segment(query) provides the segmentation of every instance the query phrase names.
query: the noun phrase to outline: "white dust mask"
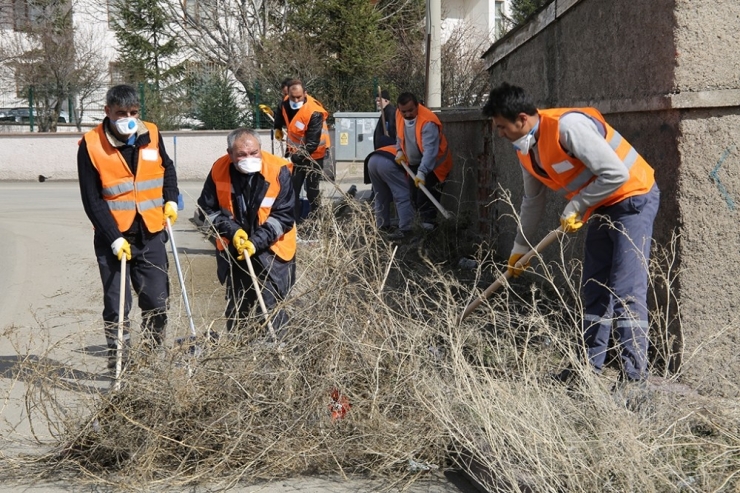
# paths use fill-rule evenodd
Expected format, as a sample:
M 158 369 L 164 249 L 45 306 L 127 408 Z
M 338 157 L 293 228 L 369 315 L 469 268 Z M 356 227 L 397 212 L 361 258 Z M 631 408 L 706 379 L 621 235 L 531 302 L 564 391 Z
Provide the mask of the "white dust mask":
M 297 110 L 301 108 L 303 106 L 304 102 L 305 101 L 297 101 L 299 102 L 290 101 L 290 105 L 292 109 Z
M 405 124 L 407 127 L 411 127 L 415 126 L 416 122 L 417 119 L 415 118 L 410 120 L 409 119 L 405 119 Z
M 137 119 L 134 117 L 128 117 L 119 119 L 114 122 L 115 127 L 118 133 L 124 136 L 130 136 L 136 133 L 137 127 Z
M 529 132 L 512 143 L 512 144 L 516 150 L 523 154 L 528 154 L 529 152 L 534 146 L 536 142 L 535 134 L 539 126 L 539 121 L 535 125 Z
M 242 173 L 245 174 L 255 173 L 261 171 L 262 162 L 261 158 L 250 157 L 239 160 L 236 164 L 237 169 Z

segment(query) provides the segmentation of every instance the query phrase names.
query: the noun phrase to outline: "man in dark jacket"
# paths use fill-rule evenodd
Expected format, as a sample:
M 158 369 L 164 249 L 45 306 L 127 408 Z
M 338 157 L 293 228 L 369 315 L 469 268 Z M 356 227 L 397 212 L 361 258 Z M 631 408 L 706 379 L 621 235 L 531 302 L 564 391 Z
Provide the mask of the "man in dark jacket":
M 77 159 L 79 183 L 83 207 L 95 230 L 94 245 L 104 292 L 104 307 L 103 316 L 108 353 L 108 369 L 116 368 L 117 324 L 119 317 L 121 260 L 124 254 L 129 262 L 127 266 L 125 312 L 124 349 L 130 345 L 128 314 L 132 303 L 129 284 L 137 294 L 143 318 L 142 327 L 146 343 L 152 347 L 162 344 L 167 320 L 166 310 L 169 293 L 168 262 L 165 244 L 167 236 L 164 230 L 165 217 L 174 223 L 177 218 L 178 187 L 175 169 L 156 126 L 138 119 L 140 103 L 136 89 L 128 85 L 119 85 L 110 89 L 106 95 L 105 118 L 102 123 L 84 135 L 80 142 Z
M 227 138 L 227 153 L 215 162 L 207 178 L 198 202 L 210 225 L 218 236 L 216 243 L 219 253 L 217 257 L 217 274 L 219 281 L 227 286 L 227 330 L 231 332 L 244 325 L 247 316 L 258 300 L 256 291 L 247 268 L 245 256 L 250 256 L 267 309 L 271 310 L 288 295 L 295 279 L 296 232 L 294 222 L 294 198 L 289 161 L 261 150 L 259 136 L 251 129 L 240 128 L 231 132 Z M 281 309 L 272 319 L 273 328 L 280 336 L 280 329 L 288 317 Z
M 287 129 L 286 137 L 287 153 L 294 166 L 293 171 L 293 185 L 295 197 L 295 219 L 300 222 L 302 215 L 302 207 L 299 199 L 301 188 L 305 185 L 306 194 L 310 204 L 311 212 L 317 210 L 319 203 L 319 184 L 322 174 L 323 162 L 330 145 L 328 129 L 326 122 L 328 113 L 318 101 L 307 94 L 301 81 L 294 80 L 289 89 L 288 99 L 284 100 L 281 106 L 282 117 Z
M 381 115 L 375 127 L 373 141 L 375 151 L 376 150 L 387 145 L 394 145 L 396 142 L 396 107 L 390 103 L 390 96 L 388 90 L 382 90 L 380 96 L 376 98 L 377 109 L 381 111 Z

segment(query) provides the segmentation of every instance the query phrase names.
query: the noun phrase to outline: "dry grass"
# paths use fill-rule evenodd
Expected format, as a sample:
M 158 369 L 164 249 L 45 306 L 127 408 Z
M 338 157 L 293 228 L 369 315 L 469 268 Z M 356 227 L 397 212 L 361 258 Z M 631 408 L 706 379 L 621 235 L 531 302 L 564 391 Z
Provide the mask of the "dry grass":
M 466 303 L 493 279 L 492 258 L 482 249 L 474 253 L 463 231 L 442 229 L 418 241 L 403 243 L 393 255 L 393 246 L 379 238 L 367 207 L 350 205 L 339 219 L 327 210 L 300 236 L 318 241 L 300 244 L 298 284 L 285 306 L 290 315 L 289 335 L 279 349 L 264 342 L 264 320 L 254 313 L 254 332 L 237 341 L 223 339 L 195 361 L 175 349 L 125 373 L 122 388 L 116 393 L 94 387 L 72 388 L 74 398 L 58 390 L 75 380 L 52 365 L 21 357 L 15 371 L 31 384 L 26 399 L 33 426 L 47 429 L 50 439 L 38 437 L 49 453 L 6 457 L 0 464 L 5 478 L 50 478 L 143 490 L 157 487 L 210 483 L 225 487 L 237 482 L 325 473 L 385 477 L 389 488 L 408 486 L 421 475 L 420 468 L 465 468 L 491 491 L 585 492 L 602 491 L 738 491 L 740 412 L 737 401 L 722 401 L 693 391 L 668 379 L 647 387 L 613 388 L 613 378 L 594 376 L 578 365 L 576 338 L 581 313 L 577 293 L 579 264 L 560 262 L 538 269 L 492 297 L 459 326 L 456 321 Z M 582 382 L 572 389 L 552 382 L 548 375 L 568 363 L 582 370 Z M 481 267 L 472 272 L 455 269 L 460 255 L 475 253 Z M 213 289 L 193 287 L 191 304 L 214 299 Z M 332 418 L 333 397 L 351 404 L 344 417 Z M 663 268 L 654 277 L 670 285 L 671 273 Z M 219 327 L 221 321 L 202 320 L 198 328 Z M 187 320 L 173 321 L 184 334 Z M 571 284 L 555 282 L 555 276 L 571 278 Z M 656 320 L 675 320 L 675 314 L 664 314 Z

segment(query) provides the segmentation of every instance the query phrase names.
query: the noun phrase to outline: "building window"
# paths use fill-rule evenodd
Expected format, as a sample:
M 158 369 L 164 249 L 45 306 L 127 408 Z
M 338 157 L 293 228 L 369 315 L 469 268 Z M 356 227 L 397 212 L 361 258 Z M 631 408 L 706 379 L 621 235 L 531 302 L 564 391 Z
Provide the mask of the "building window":
M 189 24 L 193 26 L 213 28 L 216 28 L 217 24 L 214 20 L 217 18 L 218 4 L 218 0 L 180 0 L 182 7 L 184 20 Z
M 13 27 L 15 31 L 24 32 L 30 31 L 33 27 L 41 22 L 44 16 L 44 9 L 36 2 L 32 0 L 14 0 L 13 5 Z
M 117 85 L 126 83 L 124 71 L 123 71 L 120 63 L 116 62 L 110 62 L 109 65 L 110 85 Z
M 497 39 L 501 37 L 505 32 L 506 23 L 505 22 L 505 2 L 497 0 L 495 3 L 495 38 Z
M 0 0 L 0 29 L 14 29 L 14 24 L 13 20 L 14 16 L 14 0 Z

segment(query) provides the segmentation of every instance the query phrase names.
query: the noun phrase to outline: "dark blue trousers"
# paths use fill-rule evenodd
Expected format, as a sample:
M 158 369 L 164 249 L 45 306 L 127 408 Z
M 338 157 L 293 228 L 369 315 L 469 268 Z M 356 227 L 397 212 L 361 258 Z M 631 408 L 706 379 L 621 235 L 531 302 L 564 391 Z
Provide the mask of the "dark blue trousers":
M 436 224 L 437 208 L 422 190 L 414 185 L 414 176 L 408 176 L 407 181 L 411 196 L 411 202 L 416 209 L 423 223 Z M 444 183 L 439 181 L 433 171 L 425 176 L 425 186 L 437 201 L 441 201 L 442 191 Z M 412 166 L 408 166 L 415 175 L 418 171 L 419 165 Z
M 167 305 L 169 293 L 168 260 L 165 243 L 167 239 L 166 232 L 160 232 L 142 244 L 131 243 L 132 259 L 126 263 L 125 322 L 125 340 L 129 339 L 128 331 L 129 323 L 128 317 L 132 304 L 131 286 L 136 293 L 143 318 L 142 327 L 144 336 L 158 344 L 162 342 L 167 321 Z M 116 348 L 116 343 L 119 312 L 120 288 L 120 262 L 112 252 L 110 246 L 96 242 L 95 248 L 104 294 L 104 304 L 103 317 L 108 348 Z
M 583 335 L 588 358 L 596 371 L 600 371 L 605 363 L 609 339 L 614 325 L 622 367 L 623 377 L 629 380 L 642 380 L 647 378 L 648 322 L 647 296 L 649 259 L 654 221 L 658 210 L 660 193 L 655 184 L 648 193 L 627 198 L 613 205 L 597 209 L 589 224 L 586 238 L 582 293 L 584 308 Z

